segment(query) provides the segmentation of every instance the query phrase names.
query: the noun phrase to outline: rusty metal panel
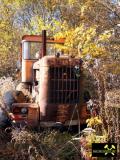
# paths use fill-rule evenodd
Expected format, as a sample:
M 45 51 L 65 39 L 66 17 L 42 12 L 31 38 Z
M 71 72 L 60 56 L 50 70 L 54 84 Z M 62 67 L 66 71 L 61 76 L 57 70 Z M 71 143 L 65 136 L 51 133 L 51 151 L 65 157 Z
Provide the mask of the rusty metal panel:
M 41 59 L 40 60 L 40 65 L 43 66 L 57 66 L 55 67 L 60 66 L 71 66 L 80 65 L 81 67 L 81 59 L 77 58 L 72 59 L 74 58 L 71 59 L 69 56 L 65 56 L 63 55 L 58 58 L 54 56 L 56 55 L 49 55 L 47 56 L 46 56 Z
M 36 35 L 25 35 L 22 37 L 22 41 L 23 40 L 31 42 L 42 42 L 42 36 Z M 64 38 L 56 39 L 55 39 L 51 37 L 47 37 L 47 41 L 46 39 L 47 43 L 53 43 L 64 44 L 65 40 Z
M 87 107 L 86 104 L 84 104 L 78 105 L 75 109 L 75 105 L 69 104 L 48 104 L 46 107 L 46 113 L 45 117 L 42 121 L 50 123 L 48 122 L 60 122 L 64 124 L 65 124 L 71 121 L 76 121 L 79 125 L 79 121 L 80 119 L 80 124 L 84 124 L 86 123 L 86 119 L 90 117 L 90 112 L 87 111 Z
M 79 112 L 80 116 L 80 122 L 81 124 L 85 124 L 86 123 L 86 119 L 90 118 L 90 111 L 87 110 L 87 105 L 86 104 L 82 104 L 84 105 L 80 106 L 80 114 Z
M 41 121 L 46 115 L 46 107 L 48 103 L 48 90 L 49 76 L 49 67 L 45 66 L 43 67 L 41 67 L 40 70 L 40 74 L 39 89 L 39 101 L 40 111 Z
M 68 105 L 62 104 L 60 105 L 58 105 L 56 118 L 56 122 L 58 122 L 65 123 L 68 119 L 69 121 L 70 113 L 71 107 L 70 109 L 71 106 L 67 104 Z
M 33 78 L 33 64 L 37 61 L 35 60 L 22 60 L 22 82 L 32 82 Z
M 79 103 L 79 99 L 80 85 L 80 79 L 76 77 L 74 73 L 74 69 L 73 67 L 65 66 L 62 66 L 58 67 L 50 67 L 50 72 L 49 87 L 50 85 L 49 92 L 49 103 L 66 104 L 66 103 L 70 104 L 74 103 Z
M 66 104 L 74 104 L 79 103 L 80 82 L 80 79 L 75 76 L 74 71 L 74 66 L 78 64 L 81 68 L 81 63 L 79 59 L 72 59 L 72 60 L 65 56 L 60 56 L 62 57 L 57 58 L 54 56 L 46 56 L 39 60 L 40 73 L 39 90 L 39 101 L 40 109 L 41 121 L 43 121 L 52 120 L 57 121 L 58 108 L 60 108 L 58 106 L 62 105 L 64 109 L 70 108 L 67 110 L 71 110 L 70 107 L 66 107 L 69 106 Z M 62 118 L 65 119 L 64 122 L 66 119 L 66 118 Z
M 14 116 L 15 121 L 18 122 L 26 121 L 29 125 L 35 126 L 38 125 L 39 121 L 39 115 L 40 117 L 39 109 L 38 105 L 35 103 L 14 103 L 12 106 L 12 112 Z M 21 110 L 23 109 L 25 108 L 27 109 L 26 113 L 22 113 Z

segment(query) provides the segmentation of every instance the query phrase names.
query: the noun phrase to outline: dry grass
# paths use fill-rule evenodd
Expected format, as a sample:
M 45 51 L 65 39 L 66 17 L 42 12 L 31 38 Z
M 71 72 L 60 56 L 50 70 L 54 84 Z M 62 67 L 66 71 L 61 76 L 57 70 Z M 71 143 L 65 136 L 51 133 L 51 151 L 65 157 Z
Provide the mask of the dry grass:
M 49 160 L 75 160 L 80 159 L 80 153 L 79 144 L 77 144 L 72 141 L 72 137 L 70 134 L 66 133 L 62 133 L 51 130 L 47 130 L 41 133 L 35 132 L 32 130 L 27 130 L 18 128 L 14 128 L 11 133 L 7 134 L 4 130 L 0 130 L 0 160 Z M 4 77 L 0 79 L 0 85 L 1 89 L 0 94 L 0 103 L 3 108 L 3 98 L 4 94 L 10 90 L 15 90 L 15 89 L 17 82 L 13 81 L 11 77 L 6 78 Z
M 0 159 L 6 160 L 8 159 L 13 160 L 67 160 L 76 160 L 80 159 L 80 144 L 78 143 L 74 143 L 70 134 L 66 133 L 61 133 L 54 131 L 47 130 L 47 131 L 41 133 L 37 133 L 32 130 L 21 130 L 17 128 L 13 130 L 11 135 L 6 134 L 7 133 L 1 132 L 0 135 L 0 147 Z M 107 125 L 109 137 L 112 142 L 116 142 L 120 145 L 120 125 L 119 121 L 120 117 L 120 111 L 119 107 L 120 101 L 120 90 L 119 85 L 118 86 L 119 81 L 116 77 L 116 79 L 112 79 L 112 81 L 109 81 L 108 85 L 105 89 L 105 93 L 104 98 L 105 96 L 104 107 L 103 105 L 101 109 L 100 116 L 104 119 L 105 119 Z M 7 77 L 9 78 L 1 78 L 0 81 L 0 85 L 1 89 L 0 94 L 0 104 L 3 105 L 2 100 L 4 93 L 10 90 L 14 90 L 17 83 L 13 81 L 11 77 Z M 98 99 L 102 92 L 98 92 Z M 96 86 L 97 82 L 97 81 L 94 80 Z M 92 96 L 94 99 L 94 92 Z M 119 145 L 118 150 L 120 150 L 120 146 Z M 11 140 L 10 142 L 10 137 L 11 136 Z M 95 88 L 96 90 L 99 88 Z M 88 85 L 87 88 L 89 88 Z
M 35 131 L 21 130 L 16 129 L 12 131 L 12 137 L 10 142 L 6 143 L 5 147 L 1 149 L 5 151 L 4 152 L 0 157 L 1 159 L 3 158 L 4 160 L 9 157 L 9 159 L 20 160 L 79 160 L 80 158 L 80 147 L 79 143 L 77 143 L 73 142 L 72 137 L 70 134 L 66 133 L 62 133 L 55 131 L 46 130 L 45 132 L 39 133 L 33 132 Z M 3 154 L 6 152 L 8 154 Z

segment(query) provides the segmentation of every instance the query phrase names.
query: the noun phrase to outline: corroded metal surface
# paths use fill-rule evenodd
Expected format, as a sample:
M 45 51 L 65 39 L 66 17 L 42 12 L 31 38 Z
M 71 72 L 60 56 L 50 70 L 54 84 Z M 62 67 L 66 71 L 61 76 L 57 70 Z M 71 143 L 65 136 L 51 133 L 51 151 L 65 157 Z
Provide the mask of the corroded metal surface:
M 50 55 L 43 57 L 40 61 L 40 66 L 73 66 L 77 65 L 81 66 L 81 59 L 75 58 L 71 58 L 68 56 L 61 56 L 58 58 L 54 56 L 56 55 Z
M 39 90 L 39 99 L 40 113 L 41 117 L 40 120 L 46 122 L 52 121 L 55 122 L 59 121 L 60 122 L 65 123 L 65 122 L 70 120 L 73 113 L 74 112 L 75 104 L 78 104 L 78 111 L 75 111 L 74 115 L 72 116 L 73 120 L 78 120 L 78 117 L 77 112 L 79 112 L 79 117 L 81 118 L 82 117 L 82 122 L 85 122 L 85 119 L 81 116 L 81 114 L 86 114 L 84 115 L 88 117 L 87 113 L 82 105 L 84 104 L 79 104 L 80 99 L 79 101 L 80 94 L 79 96 L 80 90 L 80 77 L 77 77 L 74 72 L 74 68 L 77 64 L 81 70 L 81 63 L 80 59 L 72 59 L 68 57 L 64 56 L 57 58 L 54 56 L 46 56 L 39 60 L 40 73 Z M 36 65 L 38 66 L 38 62 Z M 33 66 L 36 68 L 38 67 Z
M 39 119 L 39 108 L 37 104 L 35 103 L 14 103 L 12 106 L 13 110 L 12 108 L 12 111 L 14 115 L 14 120 L 17 122 L 24 121 L 28 123 L 30 125 L 34 126 L 38 125 Z M 22 113 L 21 110 L 21 109 L 25 108 L 27 109 L 26 113 Z
M 22 82 L 32 82 L 33 78 L 33 64 L 37 61 L 35 60 L 24 60 L 23 58 L 22 63 Z
M 22 37 L 22 41 L 23 40 L 31 42 L 42 42 L 42 36 L 36 35 L 25 35 Z M 46 39 L 47 43 L 53 43 L 64 44 L 65 40 L 64 38 L 56 39 L 55 39 L 51 37 L 47 37 L 47 41 Z
M 46 56 L 46 30 L 43 30 L 42 33 L 42 53 L 38 53 L 40 54 L 40 57 L 42 57 Z
M 43 122 L 56 122 L 58 121 L 65 124 L 67 122 L 71 120 L 71 118 L 77 122 L 79 118 L 81 122 L 81 123 L 85 123 L 86 118 L 90 115 L 89 114 L 86 109 L 86 104 L 83 104 L 80 99 L 80 95 L 82 91 L 81 81 L 82 81 L 81 71 L 82 69 L 82 60 L 78 58 L 74 58 L 56 53 L 56 55 L 50 55 L 46 56 L 46 43 L 57 43 L 64 44 L 64 39 L 55 40 L 52 38 L 46 38 L 46 31 L 43 31 L 43 36 L 31 35 L 27 35 L 22 38 L 23 42 L 27 41 L 28 42 L 43 42 L 42 49 L 42 55 L 41 55 L 39 60 L 26 60 L 22 58 L 22 82 L 29 83 L 31 88 L 32 89 L 33 89 L 32 93 L 34 101 L 35 102 L 39 104 L 25 103 L 27 104 L 23 103 L 13 104 L 13 111 L 18 120 L 26 120 L 30 123 L 36 123 L 40 120 L 41 124 Z M 27 114 L 20 114 L 21 107 L 25 107 L 29 109 L 28 110 Z M 14 109 L 18 109 L 19 114 L 14 112 Z M 75 107 L 77 103 L 77 108 L 75 108 Z

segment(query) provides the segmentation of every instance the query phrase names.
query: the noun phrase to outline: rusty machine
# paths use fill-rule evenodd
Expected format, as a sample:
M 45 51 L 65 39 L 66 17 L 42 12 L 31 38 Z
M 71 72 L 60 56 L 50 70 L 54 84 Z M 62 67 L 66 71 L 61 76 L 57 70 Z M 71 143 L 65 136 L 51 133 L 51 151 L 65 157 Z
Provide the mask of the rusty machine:
M 21 59 L 21 84 L 25 87 L 22 87 L 26 90 L 28 90 L 32 97 L 32 101 L 28 102 L 17 103 L 13 103 L 12 108 L 12 112 L 16 121 L 21 123 L 23 121 L 27 121 L 28 125 L 37 126 L 39 125 L 44 127 L 48 127 L 53 126 L 57 123 L 61 123 L 66 126 L 71 125 L 76 125 L 85 123 L 85 120 L 88 118 L 89 114 L 86 109 L 86 102 L 82 101 L 80 97 L 82 90 L 82 80 L 81 76 L 82 72 L 81 67 L 82 69 L 82 63 L 81 59 L 77 58 L 73 58 L 69 56 L 64 55 L 63 53 L 58 51 L 52 47 L 56 44 L 64 45 L 64 39 L 55 40 L 52 38 L 46 37 L 46 30 L 42 31 L 42 36 L 34 35 L 27 35 L 23 36 L 22 40 Z

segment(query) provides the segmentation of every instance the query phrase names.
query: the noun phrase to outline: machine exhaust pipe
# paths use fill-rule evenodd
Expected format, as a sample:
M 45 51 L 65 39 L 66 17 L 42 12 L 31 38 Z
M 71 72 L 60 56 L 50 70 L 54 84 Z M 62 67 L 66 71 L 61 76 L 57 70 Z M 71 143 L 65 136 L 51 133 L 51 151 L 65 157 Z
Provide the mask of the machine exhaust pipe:
M 47 56 L 46 55 L 46 30 L 42 30 L 42 56 L 41 57 Z

